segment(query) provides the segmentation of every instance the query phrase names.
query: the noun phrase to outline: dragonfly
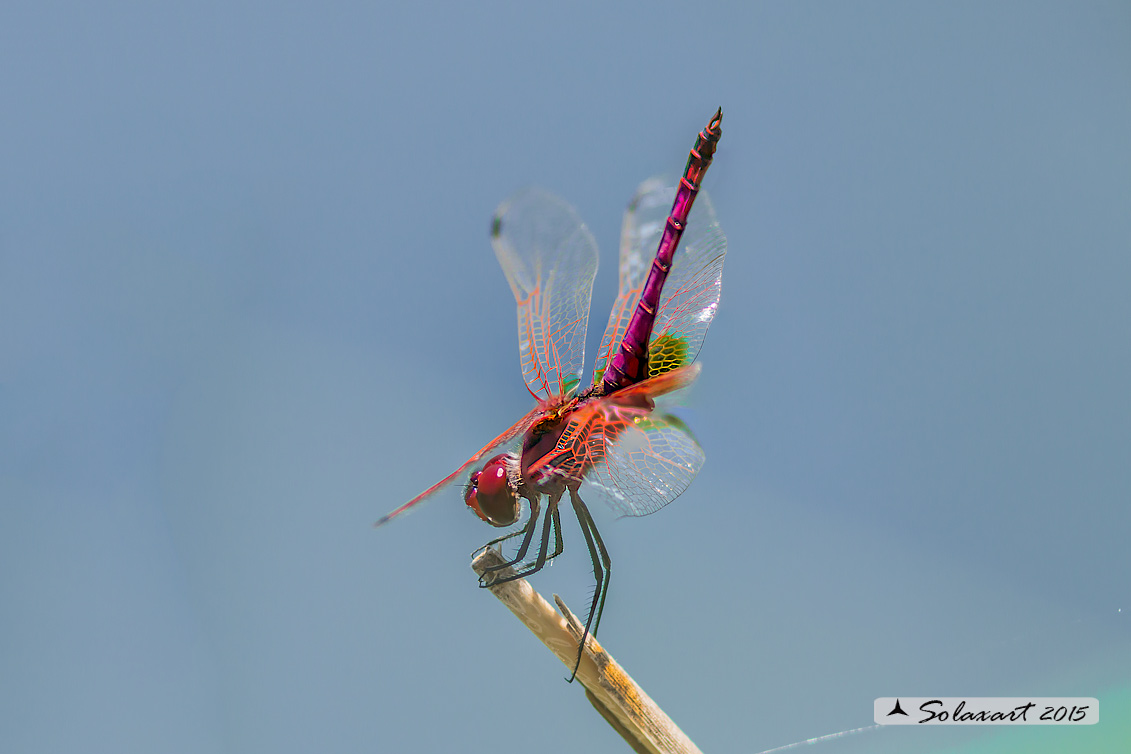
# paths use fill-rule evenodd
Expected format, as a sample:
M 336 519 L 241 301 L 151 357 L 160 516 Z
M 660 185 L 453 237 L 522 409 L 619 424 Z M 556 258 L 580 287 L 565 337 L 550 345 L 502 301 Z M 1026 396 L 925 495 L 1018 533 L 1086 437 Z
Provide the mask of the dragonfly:
M 585 337 L 599 250 L 592 235 L 570 204 L 547 192 L 528 188 L 500 204 L 491 225 L 492 246 L 517 302 L 520 363 L 527 389 L 538 402 L 528 413 L 480 449 L 454 472 L 376 522 L 380 527 L 466 477 L 464 503 L 483 521 L 500 529 L 520 522 L 524 500 L 530 511 L 523 527 L 492 540 L 477 552 L 521 536 L 515 557 L 489 571 L 515 567 L 511 575 L 482 580 L 480 586 L 526 577 L 540 570 L 564 551 L 559 505 L 567 495 L 590 554 L 596 584 L 570 681 L 576 676 L 587 637 L 598 630 L 611 576 L 611 558 L 580 492 L 600 498 L 621 516 L 643 516 L 661 509 L 684 492 L 701 468 L 706 454 L 681 419 L 656 407 L 656 399 L 691 385 L 701 370 L 696 358 L 719 304 L 726 242 L 708 197 L 699 189 L 721 136 L 721 107 L 697 136 L 681 177 L 675 182 L 654 178 L 642 182 L 625 213 L 621 236 L 618 293 L 597 355 L 591 384 L 582 389 Z M 535 536 L 540 532 L 536 555 L 527 561 Z

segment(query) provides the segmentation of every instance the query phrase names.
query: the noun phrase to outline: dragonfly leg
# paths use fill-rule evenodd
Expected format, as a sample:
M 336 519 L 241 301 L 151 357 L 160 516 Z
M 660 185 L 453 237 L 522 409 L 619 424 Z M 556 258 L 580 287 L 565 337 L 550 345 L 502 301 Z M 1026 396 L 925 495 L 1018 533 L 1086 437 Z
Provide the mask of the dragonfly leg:
M 515 574 L 494 580 L 492 584 L 503 583 L 525 577 L 541 570 L 549 560 L 560 554 L 562 541 L 560 529 L 560 519 L 558 515 L 557 507 L 561 492 L 551 496 L 544 519 L 540 546 L 538 554 L 534 562 L 521 565 Z M 556 549 L 552 556 L 547 556 L 551 527 L 556 530 Z
M 592 625 L 592 633 L 595 637 L 600 623 L 611 574 L 611 560 L 589 511 L 574 487 L 569 489 L 571 501 L 587 544 L 592 562 L 596 585 L 584 632 L 579 646 L 577 659 L 572 673 L 566 682 L 572 682 L 578 670 L 586 641 Z
M 471 555 L 473 558 L 488 549 L 496 545 L 526 533 L 526 527 L 523 528 L 494 539 L 474 550 Z
M 562 553 L 564 549 L 563 537 L 562 537 L 558 506 L 554 505 L 551 511 L 553 517 L 555 529 L 555 551 L 548 556 L 548 560 L 552 560 Z
M 495 544 L 520 535 L 525 535 L 513 560 L 486 568 L 485 571 L 490 572 L 513 566 L 523 560 L 530 546 L 540 512 L 540 507 L 537 496 L 529 498 L 531 508 L 529 520 L 524 528 L 494 540 L 478 550 L 479 552 Z M 480 587 L 485 585 L 481 582 Z
M 539 553 L 534 563 L 529 563 L 521 567 L 517 577 L 523 577 L 535 573 L 543 568 L 546 564 L 561 554 L 564 548 L 558 506 L 561 493 L 551 496 L 544 523 Z M 547 555 L 549 547 L 550 528 L 554 529 L 555 547 L 554 552 Z

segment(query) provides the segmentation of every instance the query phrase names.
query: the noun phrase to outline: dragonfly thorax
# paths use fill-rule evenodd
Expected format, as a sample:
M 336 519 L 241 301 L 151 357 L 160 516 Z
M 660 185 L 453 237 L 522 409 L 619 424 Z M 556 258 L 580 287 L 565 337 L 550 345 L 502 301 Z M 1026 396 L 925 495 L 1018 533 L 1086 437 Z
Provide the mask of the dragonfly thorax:
M 556 415 L 552 417 L 546 417 L 531 427 L 523 437 L 523 445 L 521 457 L 521 464 L 522 480 L 527 483 L 531 482 L 528 472 L 531 465 L 548 454 L 555 449 L 568 423 L 568 416 L 562 415 Z

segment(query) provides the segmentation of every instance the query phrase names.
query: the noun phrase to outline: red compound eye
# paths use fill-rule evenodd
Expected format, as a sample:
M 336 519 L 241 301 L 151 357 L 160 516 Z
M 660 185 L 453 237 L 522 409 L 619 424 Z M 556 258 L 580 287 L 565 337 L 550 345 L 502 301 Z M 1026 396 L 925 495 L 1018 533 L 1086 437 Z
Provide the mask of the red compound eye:
M 518 496 L 510 486 L 507 473 L 507 455 L 498 455 L 488 461 L 481 471 L 472 474 L 469 485 L 465 493 L 465 503 L 484 521 L 496 527 L 504 527 L 512 524 L 519 518 L 520 506 Z

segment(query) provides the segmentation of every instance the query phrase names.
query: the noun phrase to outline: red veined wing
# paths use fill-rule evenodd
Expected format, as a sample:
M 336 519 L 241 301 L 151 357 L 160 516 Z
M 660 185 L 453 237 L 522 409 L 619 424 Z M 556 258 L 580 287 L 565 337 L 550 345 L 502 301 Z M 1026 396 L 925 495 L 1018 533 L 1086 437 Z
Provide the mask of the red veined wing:
M 610 507 L 622 515 L 641 516 L 655 512 L 679 496 L 696 476 L 706 455 L 681 419 L 652 409 L 651 398 L 687 386 L 699 374 L 698 364 L 675 369 L 619 391 L 610 396 L 587 403 L 574 412 L 555 449 L 532 465 L 529 471 L 541 479 L 553 476 L 568 482 L 585 482 L 602 493 Z
M 517 193 L 498 207 L 492 226 L 492 245 L 517 301 L 520 359 L 523 376 L 529 390 L 540 400 L 572 394 L 580 384 L 584 362 L 584 347 L 593 281 L 596 273 L 598 254 L 596 243 L 590 232 L 570 205 L 550 193 L 535 188 Z
M 649 347 L 649 374 L 653 376 L 694 362 L 719 302 L 723 263 L 726 251 L 726 239 L 719 226 L 712 204 L 705 190 L 699 191 L 662 293 Z M 676 182 L 653 177 L 641 184 L 625 213 L 622 229 L 619 271 L 619 290 L 595 363 L 593 385 L 600 382 L 608 363 L 616 353 L 643 288 L 676 194 Z
M 487 444 L 456 470 L 443 479 L 401 506 L 380 518 L 374 525 L 380 526 L 409 511 L 425 500 L 447 487 L 465 475 L 471 467 L 496 450 L 508 445 L 516 445 L 521 438 L 542 412 L 541 404 L 534 408 L 517 422 Z

